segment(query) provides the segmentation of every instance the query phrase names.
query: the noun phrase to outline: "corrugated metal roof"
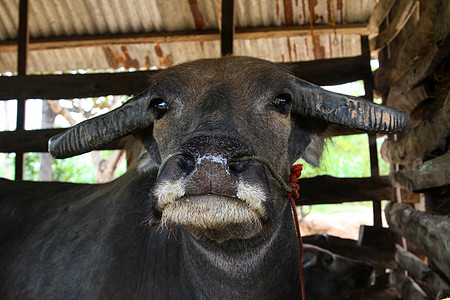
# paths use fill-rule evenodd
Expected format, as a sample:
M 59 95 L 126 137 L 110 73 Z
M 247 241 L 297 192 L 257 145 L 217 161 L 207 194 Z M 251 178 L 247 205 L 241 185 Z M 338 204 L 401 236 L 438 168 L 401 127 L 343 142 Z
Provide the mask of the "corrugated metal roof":
M 114 34 L 138 34 L 162 32 L 218 30 L 217 9 L 215 0 L 51 0 L 29 0 L 29 31 L 31 39 Z M 216 57 L 220 56 L 220 42 L 215 40 L 163 43 L 150 43 L 119 45 L 105 45 L 101 46 L 29 51 L 28 66 L 28 73 L 64 71 L 82 69 L 101 70 L 123 68 L 147 69 L 153 66 L 160 68 L 197 58 Z M 358 55 L 360 51 L 360 39 L 358 35 L 315 35 L 315 48 L 311 36 L 265 38 L 244 40 L 240 39 L 234 41 L 235 54 L 255 56 L 275 61 L 297 61 Z M 235 0 L 235 22 L 237 28 L 307 25 L 310 20 L 309 0 Z M 368 22 L 376 0 L 315 0 L 314 15 L 315 24 L 331 24 L 335 20 L 336 24 L 357 23 Z M 0 7 L 0 41 L 17 40 L 19 0 L 2 0 Z M 15 72 L 17 67 L 15 52 L 5 52 L 0 50 L 0 72 Z

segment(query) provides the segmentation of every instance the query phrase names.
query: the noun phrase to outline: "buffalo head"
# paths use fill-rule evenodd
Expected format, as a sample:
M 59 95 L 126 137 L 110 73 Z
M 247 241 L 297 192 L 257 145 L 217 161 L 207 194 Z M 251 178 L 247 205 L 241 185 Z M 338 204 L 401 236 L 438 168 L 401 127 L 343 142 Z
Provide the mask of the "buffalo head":
M 276 173 L 287 180 L 291 164 L 300 157 L 316 165 L 322 150 L 322 135 L 329 123 L 371 132 L 397 133 L 402 131 L 409 126 L 408 115 L 400 111 L 371 103 L 363 100 L 330 92 L 296 77 L 279 64 L 249 57 L 226 57 L 218 59 L 209 59 L 190 62 L 157 72 L 151 79 L 149 88 L 129 101 L 119 108 L 99 117 L 80 123 L 61 135 L 52 138 L 49 144 L 49 151 L 54 157 L 61 158 L 76 155 L 99 148 L 113 141 L 131 134 L 139 139 L 147 151 L 151 160 L 161 166 L 153 190 L 152 205 L 155 216 L 165 224 L 181 225 L 197 238 L 221 241 L 232 239 L 248 239 L 271 231 L 287 206 L 286 201 L 282 201 L 285 192 L 258 160 L 243 160 L 239 158 L 257 156 L 269 161 Z
M 335 254 L 325 249 L 320 248 L 316 246 L 305 244 L 303 256 L 304 261 L 303 266 L 305 277 L 305 284 L 309 287 L 306 290 L 307 299 L 343 299 L 356 291 L 367 288 L 374 284 L 375 280 L 375 269 L 373 265 L 369 263 L 352 259 Z

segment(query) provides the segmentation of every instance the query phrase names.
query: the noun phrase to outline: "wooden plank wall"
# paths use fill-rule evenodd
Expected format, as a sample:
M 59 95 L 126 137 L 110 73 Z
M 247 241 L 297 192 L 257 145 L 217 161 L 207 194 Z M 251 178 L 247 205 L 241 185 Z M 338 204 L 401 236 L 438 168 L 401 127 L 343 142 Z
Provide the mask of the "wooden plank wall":
M 394 175 L 396 186 L 414 193 L 423 190 L 421 182 L 424 177 L 423 168 L 417 167 L 428 161 L 434 159 L 446 160 L 448 149 L 448 138 L 450 131 L 450 102 L 449 98 L 450 80 L 450 6 L 448 2 L 435 0 L 422 2 L 402 0 L 389 7 L 378 5 L 373 16 L 385 15 L 386 19 L 380 24 L 379 35 L 371 40 L 372 51 L 379 51 L 380 66 L 375 75 L 375 87 L 376 91 L 387 105 L 402 109 L 410 113 L 411 119 L 411 126 L 407 133 L 390 138 L 382 147 L 381 154 L 384 159 L 399 166 L 400 170 Z M 441 163 L 434 168 L 428 176 L 443 178 L 429 189 L 450 185 L 450 170 Z M 446 208 L 442 213 L 450 213 L 449 206 L 445 204 Z M 380 12 L 381 9 L 391 9 L 387 12 Z M 394 24 L 389 18 L 397 20 Z
M 379 1 L 369 22 L 369 28 L 379 34 L 370 41 L 372 53 L 378 53 L 380 66 L 375 75 L 375 90 L 387 105 L 402 109 L 410 113 L 411 121 L 410 129 L 406 133 L 391 137 L 382 145 L 381 156 L 392 164 L 390 179 L 396 188 L 396 201 L 389 204 L 385 210 L 388 223 L 391 229 L 403 237 L 403 246 L 397 249 L 396 259 L 400 269 L 392 274 L 390 281 L 398 290 L 403 299 L 413 299 L 405 291 L 423 295 L 428 295 L 433 299 L 447 298 L 450 285 L 449 261 L 450 241 L 449 235 L 450 223 L 450 52 L 450 2 L 437 0 L 420 1 L 410 0 L 388 1 Z M 432 285 L 426 276 L 409 277 L 401 268 L 407 270 L 409 274 L 417 274 L 416 269 L 424 270 L 425 266 L 427 277 L 433 275 Z M 424 262 L 408 251 L 420 253 L 419 257 L 427 256 L 428 260 Z

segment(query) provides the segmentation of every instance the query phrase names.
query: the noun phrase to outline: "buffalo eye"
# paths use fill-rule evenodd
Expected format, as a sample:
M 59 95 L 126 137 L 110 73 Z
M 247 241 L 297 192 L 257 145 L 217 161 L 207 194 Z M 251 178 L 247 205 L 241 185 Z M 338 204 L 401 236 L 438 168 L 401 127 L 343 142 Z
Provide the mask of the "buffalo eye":
M 324 266 L 328 268 L 333 264 L 335 260 L 333 256 L 329 255 L 327 255 L 327 256 L 323 258 L 323 262 Z
M 164 99 L 158 98 L 154 98 L 150 103 L 150 107 L 152 110 L 156 119 L 158 120 L 162 118 L 167 111 L 169 110 L 169 106 L 165 101 Z
M 290 106 L 292 101 L 292 97 L 290 94 L 286 93 L 282 93 L 282 94 L 277 95 L 272 101 L 270 106 L 274 109 L 278 111 L 283 114 L 287 114 L 289 111 Z

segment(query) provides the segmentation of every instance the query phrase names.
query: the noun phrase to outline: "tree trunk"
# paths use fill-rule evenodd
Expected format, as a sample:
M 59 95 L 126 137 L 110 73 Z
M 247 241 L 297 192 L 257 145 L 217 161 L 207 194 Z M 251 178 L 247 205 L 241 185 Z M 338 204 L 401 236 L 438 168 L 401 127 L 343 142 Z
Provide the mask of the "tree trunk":
M 91 156 L 95 173 L 97 183 L 103 183 L 111 181 L 114 179 L 115 171 L 118 165 L 124 157 L 124 150 L 115 150 L 111 156 L 107 160 L 103 157 L 100 151 L 92 151 Z M 51 108 L 54 113 L 62 115 L 69 123 L 73 127 L 76 123 L 75 119 L 71 115 L 69 110 L 60 106 L 58 100 L 49 101 Z M 115 98 L 111 105 L 110 109 L 112 109 L 116 106 L 119 101 L 119 98 Z
M 93 161 L 96 177 L 97 183 L 105 183 L 114 180 L 115 176 L 115 171 L 118 165 L 124 157 L 124 150 L 115 150 L 111 156 L 105 160 L 100 151 L 92 151 L 91 156 Z
M 41 181 L 52 181 L 52 157 L 47 153 L 40 153 L 40 166 L 38 180 Z M 43 129 L 49 128 L 53 128 L 54 121 L 56 117 L 56 115 L 53 111 L 48 101 L 42 101 L 42 120 L 41 124 Z

